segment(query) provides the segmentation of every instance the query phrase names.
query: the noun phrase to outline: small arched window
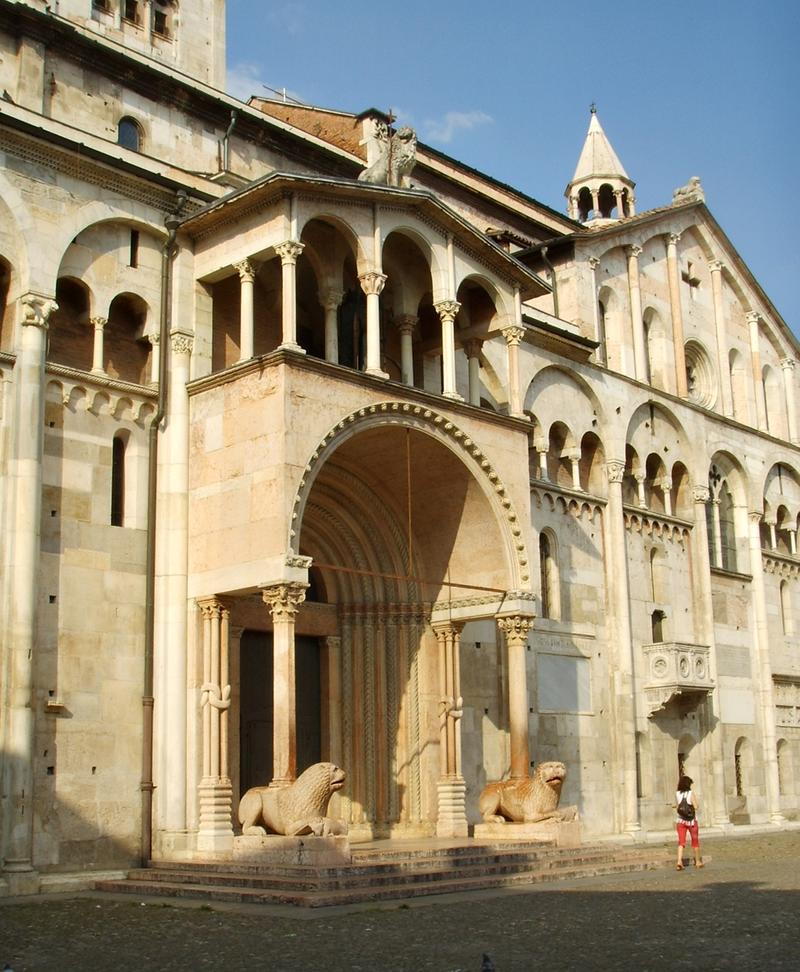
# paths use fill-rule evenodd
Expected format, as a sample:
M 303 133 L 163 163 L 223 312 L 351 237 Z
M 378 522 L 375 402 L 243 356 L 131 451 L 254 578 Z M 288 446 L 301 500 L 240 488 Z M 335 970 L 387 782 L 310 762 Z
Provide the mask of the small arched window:
M 117 143 L 124 148 L 134 151 L 140 151 L 142 138 L 142 133 L 139 124 L 132 117 L 126 116 L 119 120 L 118 124 Z
M 124 526 L 125 508 L 125 466 L 126 442 L 122 435 L 116 435 L 113 440 L 112 445 L 111 505 L 110 520 L 111 525 L 120 527 Z

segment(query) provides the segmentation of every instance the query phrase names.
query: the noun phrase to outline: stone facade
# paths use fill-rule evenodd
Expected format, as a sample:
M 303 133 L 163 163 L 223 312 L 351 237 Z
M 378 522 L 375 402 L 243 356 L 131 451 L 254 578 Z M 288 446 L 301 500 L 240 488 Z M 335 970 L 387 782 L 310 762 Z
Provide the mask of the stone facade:
M 578 806 L 585 835 L 668 830 L 676 774 L 689 771 L 708 811 L 704 826 L 793 819 L 800 805 L 800 674 L 797 529 L 800 509 L 795 340 L 691 183 L 661 209 L 635 214 L 633 188 L 594 114 L 563 215 L 418 143 L 396 186 L 357 179 L 387 144 L 387 119 L 253 100 L 247 106 L 216 91 L 224 66 L 222 0 L 192 5 L 76 1 L 58 7 L 1 0 L 0 83 L 10 94 L 0 113 L 1 472 L 2 558 L 2 890 L 36 890 L 44 873 L 127 865 L 140 857 L 232 854 L 239 797 L 252 785 L 291 783 L 310 762 L 333 761 L 348 775 L 329 812 L 348 823 L 351 837 L 467 836 L 480 819 L 478 796 L 486 784 L 552 760 L 566 764 L 562 803 Z

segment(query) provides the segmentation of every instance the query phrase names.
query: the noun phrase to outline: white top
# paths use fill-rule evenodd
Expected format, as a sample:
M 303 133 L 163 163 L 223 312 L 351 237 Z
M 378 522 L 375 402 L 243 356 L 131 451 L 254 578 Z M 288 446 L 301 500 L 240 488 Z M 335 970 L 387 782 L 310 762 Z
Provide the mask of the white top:
M 689 804 L 693 806 L 693 795 L 691 790 L 686 791 L 676 791 L 676 808 L 685 796 Z M 692 822 L 685 820 L 676 813 L 676 822 L 685 824 L 690 826 L 698 821 L 698 813 L 696 812 L 694 820 Z

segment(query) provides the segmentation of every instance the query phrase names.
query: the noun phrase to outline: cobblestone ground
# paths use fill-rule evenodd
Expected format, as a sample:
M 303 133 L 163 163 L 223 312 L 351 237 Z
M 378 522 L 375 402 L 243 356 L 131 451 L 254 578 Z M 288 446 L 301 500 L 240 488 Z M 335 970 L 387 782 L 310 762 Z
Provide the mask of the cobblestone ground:
M 17 972 L 32 970 L 115 970 L 279 970 L 422 970 L 480 972 L 483 952 L 488 953 L 497 972 L 516 970 L 670 970 L 796 970 L 800 965 L 797 924 L 800 913 L 800 832 L 708 840 L 703 851 L 713 859 L 705 869 L 663 870 L 476 895 L 435 896 L 415 901 L 301 912 L 284 908 L 212 909 L 207 906 L 169 906 L 155 900 L 119 900 L 93 895 L 0 901 L 0 967 L 6 962 Z

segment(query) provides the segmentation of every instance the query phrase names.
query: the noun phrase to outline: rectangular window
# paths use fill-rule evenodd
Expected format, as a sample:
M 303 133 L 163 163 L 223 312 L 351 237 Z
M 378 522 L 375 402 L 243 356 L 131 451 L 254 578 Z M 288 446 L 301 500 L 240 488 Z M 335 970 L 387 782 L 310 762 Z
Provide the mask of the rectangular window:
M 130 241 L 129 264 L 131 268 L 138 268 L 139 237 L 139 231 L 132 228 L 130 235 Z
M 138 0 L 124 0 L 123 11 L 123 19 L 136 25 L 140 25 L 139 3 Z
M 169 33 L 167 21 L 167 16 L 165 12 L 156 9 L 153 13 L 153 32 L 163 37 L 169 37 Z

